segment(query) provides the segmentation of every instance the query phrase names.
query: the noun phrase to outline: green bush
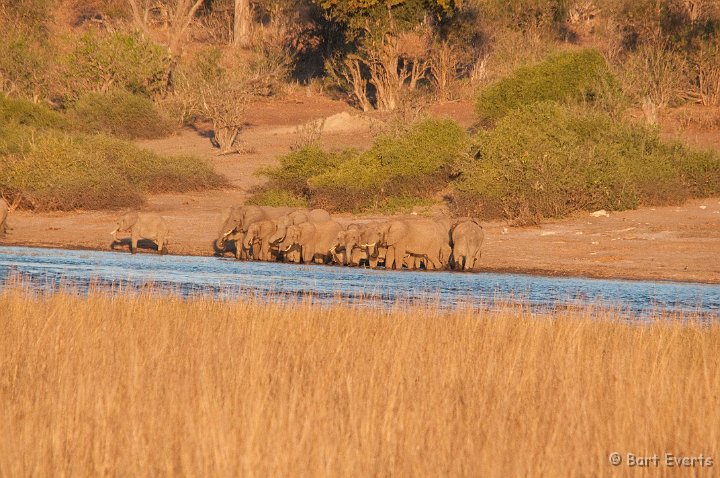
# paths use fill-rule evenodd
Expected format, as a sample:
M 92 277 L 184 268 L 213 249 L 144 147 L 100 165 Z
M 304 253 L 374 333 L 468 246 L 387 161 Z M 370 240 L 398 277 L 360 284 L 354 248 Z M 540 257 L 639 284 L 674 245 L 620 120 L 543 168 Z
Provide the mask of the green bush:
M 13 99 L 0 95 L 0 128 L 12 123 L 39 128 L 50 128 L 61 129 L 67 127 L 67 121 L 63 115 L 41 104 L 36 104 L 26 100 L 20 99 Z
M 395 134 L 380 136 L 369 150 L 349 158 L 335 168 L 331 168 L 309 180 L 316 205 L 333 209 L 346 210 L 383 209 L 385 205 L 399 204 L 403 202 L 397 198 L 413 198 L 410 202 L 420 203 L 422 199 L 428 199 L 445 186 L 454 164 L 466 151 L 468 143 L 465 131 L 457 124 L 451 120 L 426 119 L 415 124 L 406 131 Z M 396 198 L 389 202 L 387 198 Z
M 678 144 L 668 144 L 661 141 L 656 130 L 615 121 L 605 113 L 547 102 L 528 106 L 511 112 L 499 121 L 494 129 L 477 133 L 474 159 L 468 159 L 460 168 L 462 172 L 455 184 L 457 190 L 455 206 L 457 213 L 478 215 L 484 217 L 503 216 L 522 222 L 534 222 L 541 218 L 562 216 L 577 210 L 598 209 L 622 210 L 643 205 L 679 203 L 692 196 L 705 196 L 720 193 L 720 157 L 715 154 L 691 151 Z
M 268 206 L 279 207 L 283 206 L 303 208 L 308 208 L 308 203 L 305 198 L 296 196 L 286 190 L 270 188 L 261 188 L 245 203 L 248 204 L 262 206 Z
M 327 152 L 316 146 L 310 146 L 290 153 L 280 158 L 280 166 L 276 168 L 270 168 L 259 171 L 261 174 L 269 177 L 275 189 L 288 191 L 295 196 L 305 196 L 309 195 L 308 180 L 312 177 L 321 174 L 331 168 L 335 167 L 348 158 L 358 154 L 352 150 L 347 150 L 342 153 L 333 153 Z
M 5 148 L 4 154 L 0 154 L 0 189 L 5 195 L 13 198 L 20 196 L 24 207 L 41 210 L 97 209 L 136 206 L 144 201 L 144 193 L 153 192 L 188 191 L 223 186 L 224 179 L 217 175 L 203 161 L 190 157 L 163 157 L 137 147 L 128 142 L 100 135 L 92 136 L 72 134 L 55 130 L 39 132 L 27 127 L 15 125 L 0 132 L 0 144 L 11 144 L 18 141 L 24 141 L 11 148 Z
M 271 178 L 267 189 L 287 191 L 292 197 L 304 197 L 313 207 L 321 207 L 335 211 L 355 211 L 371 209 L 396 208 L 403 204 L 415 205 L 427 200 L 446 185 L 454 163 L 466 152 L 468 144 L 466 134 L 460 126 L 449 120 L 426 119 L 413 125 L 405 131 L 378 137 L 370 149 L 361 153 L 351 149 L 332 154 L 313 146 L 292 153 L 280 159 L 280 167 L 263 172 Z
M 79 38 L 75 48 L 66 59 L 67 97 L 72 100 L 88 92 L 106 92 L 112 89 L 122 89 L 131 93 L 151 97 L 163 92 L 167 86 L 170 58 L 167 52 L 160 46 L 146 39 L 140 33 L 125 33 L 121 32 L 103 33 L 90 30 Z
M 94 93 L 87 93 L 81 96 L 69 109 L 67 113 L 68 118 L 74 128 L 87 133 L 103 133 L 126 139 L 148 139 L 166 136 L 172 131 L 172 125 L 169 119 L 163 116 L 149 99 L 124 91 L 116 90 L 106 94 Z
M 478 95 L 475 106 L 476 112 L 483 122 L 494 122 L 518 107 L 544 101 L 593 100 L 604 90 L 614 85 L 615 81 L 603 56 L 595 50 L 586 49 L 582 50 L 554 54 L 544 61 L 535 65 L 518 68 L 509 76 L 481 90 Z

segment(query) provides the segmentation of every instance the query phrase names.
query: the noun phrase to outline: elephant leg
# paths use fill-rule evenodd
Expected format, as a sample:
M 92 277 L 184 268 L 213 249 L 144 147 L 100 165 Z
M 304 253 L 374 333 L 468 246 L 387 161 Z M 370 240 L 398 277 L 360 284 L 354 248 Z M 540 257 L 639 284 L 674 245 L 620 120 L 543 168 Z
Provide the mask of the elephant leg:
M 137 252 L 137 245 L 139 238 L 138 236 L 133 233 L 132 232 L 131 237 L 130 250 L 133 255 Z
M 426 258 L 426 270 L 438 270 L 442 269 L 442 263 L 439 256 L 429 256 L 429 254 Z
M 392 246 L 388 246 L 386 251 L 385 260 L 385 269 L 389 270 L 393 269 L 395 260 L 395 248 Z M 401 258 L 399 267 L 402 268 L 402 256 Z
M 162 237 L 159 237 L 157 241 L 158 249 L 158 253 L 162 255 L 166 255 L 168 252 L 166 245 L 167 241 L 165 237 L 161 236 Z
M 406 253 L 405 247 L 399 245 L 394 247 L 394 254 L 390 255 L 390 249 L 388 249 L 388 254 L 386 257 L 386 261 L 393 260 L 394 266 L 398 270 L 402 270 L 403 264 L 403 260 Z M 394 256 L 394 260 L 390 259 Z

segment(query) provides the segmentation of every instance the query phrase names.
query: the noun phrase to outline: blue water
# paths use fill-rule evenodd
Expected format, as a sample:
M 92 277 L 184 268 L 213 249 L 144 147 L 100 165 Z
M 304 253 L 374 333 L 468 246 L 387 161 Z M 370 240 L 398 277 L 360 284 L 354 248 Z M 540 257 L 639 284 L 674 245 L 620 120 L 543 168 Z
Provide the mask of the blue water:
M 312 295 L 313 299 L 330 302 L 339 298 L 350 302 L 393 303 L 397 300 L 420 301 L 429 299 L 443 305 L 460 302 L 489 305 L 504 301 L 522 301 L 534 307 L 551 307 L 564 303 L 571 305 L 586 302 L 614 307 L 638 313 L 646 313 L 654 310 L 683 311 L 697 311 L 720 317 L 720 286 L 691 283 L 613 280 L 541 276 L 517 274 L 390 271 L 328 266 L 309 266 L 275 263 L 245 262 L 214 257 L 162 256 L 151 254 L 132 255 L 120 252 L 80 251 L 0 246 L 0 285 L 13 277 L 22 277 L 40 290 L 53 290 L 61 284 L 84 292 L 90 287 L 123 286 L 139 287 L 151 284 L 158 290 L 169 290 L 185 295 L 271 294 Z

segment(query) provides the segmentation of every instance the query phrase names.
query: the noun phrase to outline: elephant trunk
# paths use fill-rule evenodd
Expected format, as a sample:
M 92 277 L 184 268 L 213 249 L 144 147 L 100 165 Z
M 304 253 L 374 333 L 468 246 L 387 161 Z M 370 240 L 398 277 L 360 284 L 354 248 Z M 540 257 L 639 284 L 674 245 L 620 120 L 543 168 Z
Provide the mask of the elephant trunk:
M 352 250 L 355 246 L 355 244 L 349 244 L 351 245 L 346 244 L 345 247 L 345 251 L 343 259 L 344 266 L 348 266 L 351 261 L 352 251 Z
M 286 228 L 282 227 L 279 227 L 275 233 L 270 237 L 269 242 L 272 243 L 279 243 L 279 242 L 284 240 L 286 235 Z

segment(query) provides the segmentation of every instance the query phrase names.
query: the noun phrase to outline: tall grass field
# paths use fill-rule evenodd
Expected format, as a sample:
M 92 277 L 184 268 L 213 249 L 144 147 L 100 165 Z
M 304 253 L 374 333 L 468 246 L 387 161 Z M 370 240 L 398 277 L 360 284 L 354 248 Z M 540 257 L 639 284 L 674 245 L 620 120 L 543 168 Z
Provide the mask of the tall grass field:
M 404 306 L 388 309 L 341 305 L 320 306 L 305 302 L 281 304 L 258 300 L 222 301 L 139 294 L 91 293 L 85 297 L 65 291 L 47 296 L 9 285 L 0 295 L 0 476 L 492 476 L 638 476 L 638 468 L 609 464 L 610 453 L 659 454 L 712 457 L 712 468 L 696 466 L 690 473 L 709 474 L 719 467 L 720 452 L 720 323 L 691 317 L 636 322 L 618 318 L 613 312 L 589 309 L 557 311 L 553 316 L 534 316 L 526 307 L 509 305 L 493 311 Z M 676 476 L 678 469 L 661 465 L 650 470 L 653 476 Z

